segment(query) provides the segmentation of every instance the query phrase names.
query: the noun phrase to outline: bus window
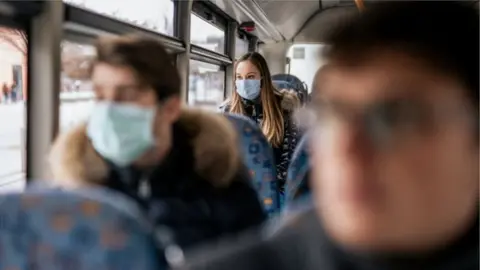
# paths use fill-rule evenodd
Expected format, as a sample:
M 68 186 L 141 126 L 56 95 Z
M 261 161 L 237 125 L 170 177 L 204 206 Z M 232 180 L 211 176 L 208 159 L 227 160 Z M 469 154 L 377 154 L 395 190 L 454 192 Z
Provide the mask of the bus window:
M 308 86 L 308 91 L 311 92 L 312 84 L 315 74 L 319 67 L 323 65 L 321 57 L 321 52 L 324 47 L 324 44 L 295 44 L 288 51 L 287 55 L 290 59 L 289 67 L 287 68 L 286 72 L 296 76 Z
M 26 107 L 25 99 L 27 95 L 26 86 L 27 70 L 28 38 L 24 31 L 10 28 L 0 27 L 0 88 L 1 86 L 0 96 L 0 192 L 23 189 L 25 184 L 26 154 Z
M 64 2 L 108 16 L 121 21 L 127 22 L 140 27 L 160 33 L 173 36 L 174 32 L 174 4 L 172 0 L 125 0 L 112 2 L 103 0 L 64 0 Z
M 94 94 L 89 76 L 89 71 L 92 61 L 95 56 L 95 50 L 93 46 L 64 41 L 61 45 L 61 77 L 60 106 L 60 113 L 59 117 L 60 127 L 60 133 L 67 130 L 88 117 L 94 101 Z
M 191 43 L 206 49 L 217 52 L 221 54 L 225 54 L 225 31 L 204 20 L 204 19 L 192 13 L 191 16 L 191 24 L 190 33 Z
M 225 73 L 222 67 L 215 65 L 194 60 L 190 60 L 189 86 L 188 101 L 188 105 L 197 106 L 209 109 L 216 110 L 218 106 L 223 101 L 225 84 Z

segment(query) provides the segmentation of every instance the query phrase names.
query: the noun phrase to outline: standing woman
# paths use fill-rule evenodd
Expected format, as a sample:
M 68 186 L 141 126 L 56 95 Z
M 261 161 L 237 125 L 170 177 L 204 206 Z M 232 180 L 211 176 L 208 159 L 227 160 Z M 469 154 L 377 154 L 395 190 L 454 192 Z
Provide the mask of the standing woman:
M 235 68 L 235 90 L 232 94 L 231 99 L 227 100 L 220 108 L 222 112 L 226 112 L 245 115 L 249 117 L 259 124 L 264 134 L 274 150 L 274 155 L 277 172 L 277 180 L 282 195 L 289 164 L 298 139 L 298 133 L 296 125 L 292 121 L 292 116 L 294 109 L 300 106 L 300 101 L 295 92 L 286 90 L 278 90 L 273 86 L 269 69 L 266 61 L 262 55 L 255 52 L 244 54 L 237 62 Z

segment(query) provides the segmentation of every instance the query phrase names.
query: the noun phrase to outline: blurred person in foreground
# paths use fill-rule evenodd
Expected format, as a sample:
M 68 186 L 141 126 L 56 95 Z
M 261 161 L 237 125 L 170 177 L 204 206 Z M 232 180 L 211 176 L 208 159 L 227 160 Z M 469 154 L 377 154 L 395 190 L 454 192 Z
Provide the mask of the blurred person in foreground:
M 145 211 L 158 228 L 170 228 L 173 232 L 173 241 L 181 247 L 186 248 L 227 235 L 238 233 L 250 227 L 260 225 L 266 217 L 240 157 L 235 130 L 228 120 L 221 115 L 182 106 L 181 97 L 181 80 L 172 58 L 160 42 L 145 37 L 124 36 L 100 39 L 96 44 L 97 56 L 92 66 L 91 77 L 96 98 L 91 115 L 87 121 L 62 134 L 56 139 L 50 154 L 50 163 L 53 176 L 51 181 L 63 187 L 72 189 L 95 186 L 103 186 L 123 193 L 134 199 Z
M 187 255 L 187 263 L 179 264 L 179 269 L 259 269 L 294 270 L 385 269 L 435 269 L 454 270 L 479 269 L 479 55 L 479 12 L 468 2 L 420 2 L 388 2 L 380 3 L 355 16 L 332 34 L 329 41 L 331 46 L 326 55 L 327 63 L 316 76 L 316 90 L 310 112 L 312 159 L 312 187 L 315 206 L 293 218 L 279 231 L 261 240 L 252 238 L 238 241 L 219 248 Z

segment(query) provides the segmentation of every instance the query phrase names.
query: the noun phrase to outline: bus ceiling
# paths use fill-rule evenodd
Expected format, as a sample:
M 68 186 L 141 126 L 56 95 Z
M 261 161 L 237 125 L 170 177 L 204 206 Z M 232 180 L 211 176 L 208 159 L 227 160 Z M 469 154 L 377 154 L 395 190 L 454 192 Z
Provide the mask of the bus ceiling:
M 363 0 L 328 0 L 294 1 L 264 0 L 209 0 L 210 3 L 214 5 L 239 23 L 251 21 L 255 22 L 255 31 L 250 33 L 258 37 L 259 40 L 266 44 L 281 42 L 285 41 L 299 43 L 320 43 L 324 42 L 324 36 L 332 26 L 332 23 L 338 22 L 343 16 L 348 14 L 353 11 L 358 11 L 357 7 L 362 8 L 373 0 L 367 0 L 365 4 Z
M 325 38 L 334 25 L 353 12 L 358 12 L 364 10 L 369 4 L 382 1 L 380 0 L 312 0 L 304 1 L 258 0 L 208 0 L 213 4 L 222 10 L 238 22 L 254 21 L 255 25 L 255 31 L 251 33 L 266 45 L 285 41 L 289 43 L 325 43 Z M 478 0 L 470 1 L 478 7 Z

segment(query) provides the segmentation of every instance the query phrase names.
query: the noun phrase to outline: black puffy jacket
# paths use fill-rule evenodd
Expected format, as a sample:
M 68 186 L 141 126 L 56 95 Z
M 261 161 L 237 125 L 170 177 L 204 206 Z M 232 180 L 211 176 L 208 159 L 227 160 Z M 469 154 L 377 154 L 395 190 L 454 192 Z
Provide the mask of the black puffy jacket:
M 430 254 L 416 255 L 397 255 L 361 254 L 349 252 L 334 244 L 325 233 L 314 211 L 308 209 L 303 212 L 291 217 L 286 225 L 274 234 L 263 239 L 256 234 L 247 235 L 243 238 L 224 242 L 223 244 L 209 247 L 196 252 L 190 252 L 184 262 L 178 265 L 174 270 L 263 270 L 267 269 L 284 270 L 433 270 L 479 270 L 479 222 L 478 217 L 464 233 L 451 243 Z
M 297 126 L 292 119 L 294 110 L 300 106 L 300 102 L 295 92 L 286 90 L 281 90 L 277 96 L 282 108 L 284 119 L 284 137 L 282 145 L 278 147 L 273 147 L 275 163 L 277 172 L 277 180 L 279 185 L 278 185 L 283 196 L 284 191 L 284 187 L 287 175 L 287 171 L 294 151 L 301 135 L 299 133 Z M 246 115 L 260 125 L 263 120 L 263 108 L 261 103 L 251 101 L 242 99 Z M 230 103 L 228 100 L 220 106 L 220 111 L 225 113 L 230 111 Z

